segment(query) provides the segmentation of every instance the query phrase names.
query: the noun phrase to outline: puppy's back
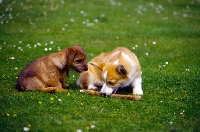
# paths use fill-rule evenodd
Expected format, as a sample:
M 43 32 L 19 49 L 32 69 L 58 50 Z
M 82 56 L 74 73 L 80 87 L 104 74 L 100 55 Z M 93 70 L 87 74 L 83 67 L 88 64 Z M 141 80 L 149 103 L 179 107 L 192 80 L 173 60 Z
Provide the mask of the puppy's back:
M 36 77 L 38 76 L 37 72 L 38 72 L 37 66 L 39 61 L 43 60 L 45 58 L 43 57 L 41 58 L 39 58 L 32 62 L 24 68 L 21 72 L 18 77 L 17 82 L 15 86 L 15 88 L 19 91 L 24 91 L 26 90 L 26 86 L 28 82 L 27 79 L 28 78 Z
M 136 55 L 128 49 L 124 47 L 119 47 L 114 50 L 109 52 L 103 53 L 102 53 L 96 57 L 91 60 L 90 61 L 88 64 L 91 62 L 115 62 L 116 60 L 123 61 L 121 62 L 122 64 L 128 62 L 126 63 L 130 63 L 131 62 L 136 64 L 136 68 L 137 66 L 140 70 L 140 65 Z

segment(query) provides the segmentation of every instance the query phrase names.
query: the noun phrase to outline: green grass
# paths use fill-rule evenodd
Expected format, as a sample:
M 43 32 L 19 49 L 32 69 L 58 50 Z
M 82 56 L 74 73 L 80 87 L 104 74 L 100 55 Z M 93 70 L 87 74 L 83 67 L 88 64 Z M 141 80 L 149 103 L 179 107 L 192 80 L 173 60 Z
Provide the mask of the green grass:
M 173 1 L 167 0 L 162 1 L 154 0 L 150 1 L 120 0 L 116 1 L 106 0 L 92 0 L 88 1 L 78 0 L 51 0 L 53 1 L 43 0 L 36 1 L 30 0 L 4 0 L 0 5 L 0 53 L 1 57 L 0 66 L 0 130 L 3 131 L 23 131 L 26 127 L 31 131 L 75 131 L 80 130 L 85 132 L 90 131 L 126 132 L 133 131 L 175 131 L 186 132 L 200 131 L 199 122 L 200 124 L 200 22 L 200 3 L 196 1 L 180 0 Z M 95 56 L 102 52 L 110 51 L 119 46 L 127 47 L 137 55 L 142 67 L 143 86 L 144 94 L 140 101 L 135 101 L 92 96 L 80 93 L 76 83 L 79 75 L 72 72 L 66 82 L 70 84 L 70 87 L 66 93 L 59 93 L 49 94 L 37 92 L 19 92 L 14 89 L 16 79 L 21 70 L 30 62 L 39 57 L 58 51 L 58 47 L 62 49 L 76 44 L 80 44 L 84 48 L 88 55 L 88 61 Z M 131 94 L 131 92 L 121 91 L 123 93 Z M 44 51 L 46 47 L 49 51 Z

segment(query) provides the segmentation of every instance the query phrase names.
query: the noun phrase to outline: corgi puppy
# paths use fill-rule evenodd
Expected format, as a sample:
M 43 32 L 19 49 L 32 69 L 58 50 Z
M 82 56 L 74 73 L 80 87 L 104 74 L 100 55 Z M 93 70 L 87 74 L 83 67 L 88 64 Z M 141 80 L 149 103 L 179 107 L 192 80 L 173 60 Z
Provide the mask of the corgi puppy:
M 83 89 L 93 90 L 97 90 L 97 87 L 102 87 L 100 91 L 101 93 L 106 95 L 115 94 L 118 89 L 118 88 L 122 88 L 127 86 L 131 84 L 131 85 L 133 89 L 133 94 L 138 95 L 143 95 L 142 85 L 141 70 L 139 62 L 136 56 L 136 55 L 126 48 L 122 47 L 119 47 L 114 50 L 110 52 L 104 53 L 102 53 L 98 56 L 94 58 L 89 62 L 88 63 L 88 71 L 83 71 L 85 72 L 80 73 L 80 76 L 77 82 L 77 85 L 81 87 Z

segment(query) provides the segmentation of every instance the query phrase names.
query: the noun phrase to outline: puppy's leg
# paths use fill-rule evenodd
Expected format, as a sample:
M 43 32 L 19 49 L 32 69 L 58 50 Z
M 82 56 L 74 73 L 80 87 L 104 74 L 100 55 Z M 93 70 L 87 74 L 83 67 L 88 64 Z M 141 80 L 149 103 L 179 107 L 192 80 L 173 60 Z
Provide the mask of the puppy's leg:
M 94 78 L 90 73 L 86 71 L 87 72 L 82 72 L 80 75 L 78 82 L 77 80 L 77 85 L 83 89 L 93 90 L 97 90 L 98 88 L 94 86 L 95 81 Z
M 44 92 L 50 92 L 48 93 L 57 92 L 66 92 L 68 90 L 66 90 L 61 87 L 40 87 L 39 91 Z
M 86 89 L 91 90 L 98 90 L 98 88 L 92 84 L 88 85 L 88 88 Z
M 57 89 L 56 87 L 56 92 L 66 92 L 68 91 L 62 88 L 63 87 L 58 87 Z
M 63 89 L 61 84 L 58 85 L 53 87 L 41 87 L 40 86 L 39 91 L 44 92 L 50 92 L 48 93 L 57 92 L 65 92 L 68 90 Z
M 50 93 L 54 92 L 58 89 L 55 87 L 46 87 L 46 86 L 41 80 L 37 79 L 37 81 L 35 78 L 35 82 L 37 86 L 36 89 L 41 92 L 45 92 Z
M 58 81 L 56 82 L 58 82 L 54 87 L 56 88 L 56 92 L 66 92 L 68 90 L 63 89 L 63 84 Z M 67 84 L 66 83 L 66 85 L 67 85 Z
M 38 91 L 43 92 L 52 93 L 56 91 L 58 89 L 55 87 L 40 87 L 38 90 Z
M 133 94 L 138 95 L 143 95 L 142 84 L 142 80 L 141 76 L 137 77 L 136 77 L 132 83 L 133 90 Z
M 46 83 L 45 81 L 46 86 L 45 89 L 49 89 L 54 88 L 55 90 L 55 92 L 64 92 L 68 90 L 63 89 L 63 84 L 64 80 L 60 82 L 59 78 L 57 77 L 56 79 L 56 75 L 53 79 L 48 79 Z
M 55 92 L 62 92 L 67 91 L 62 88 L 62 84 L 58 81 L 55 81 L 59 83 L 55 84 L 54 83 L 54 82 L 49 81 L 45 83 L 37 78 L 33 78 L 35 79 L 32 79 L 31 83 L 28 84 L 32 84 L 30 85 L 35 87 L 33 88 L 41 92 L 46 92 L 50 93 Z
M 22 87 L 26 90 L 34 91 L 37 90 L 43 92 L 48 92 L 50 93 L 56 91 L 56 87 L 46 87 L 45 83 L 41 81 L 41 80 L 36 77 L 31 77 L 33 78 L 27 78 L 22 81 L 24 82 L 21 82 L 21 87 Z

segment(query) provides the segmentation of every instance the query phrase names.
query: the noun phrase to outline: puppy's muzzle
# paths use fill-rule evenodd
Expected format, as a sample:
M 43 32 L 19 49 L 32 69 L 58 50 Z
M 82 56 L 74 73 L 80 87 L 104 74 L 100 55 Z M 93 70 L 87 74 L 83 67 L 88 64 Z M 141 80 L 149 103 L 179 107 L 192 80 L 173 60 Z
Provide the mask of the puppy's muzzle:
M 87 71 L 88 69 L 88 68 L 87 64 L 82 67 L 84 68 L 81 68 L 80 73 L 84 71 Z
M 84 71 L 87 71 L 88 70 L 88 66 L 86 64 Z

